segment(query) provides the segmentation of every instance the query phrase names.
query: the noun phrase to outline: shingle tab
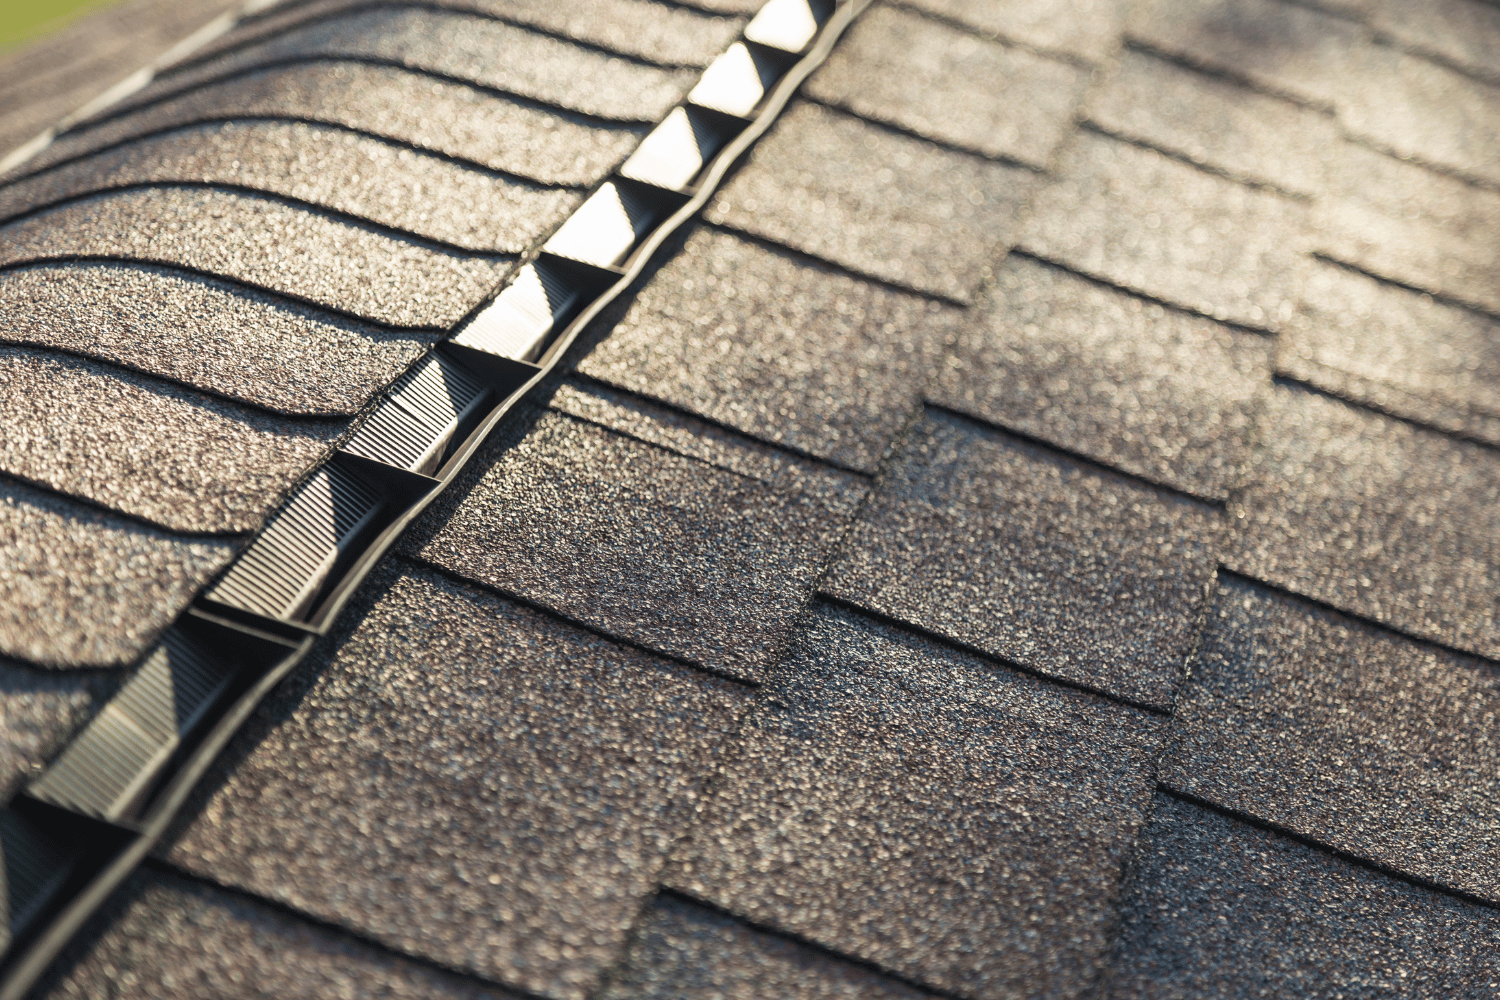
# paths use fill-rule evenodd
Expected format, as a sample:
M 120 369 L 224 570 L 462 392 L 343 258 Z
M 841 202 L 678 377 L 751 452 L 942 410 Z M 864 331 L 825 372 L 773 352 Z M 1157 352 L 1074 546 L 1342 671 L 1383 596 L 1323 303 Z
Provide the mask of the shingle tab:
M 1152 761 L 1162 719 L 1010 673 L 842 610 L 824 608 L 815 613 L 783 672 L 746 726 L 739 746 L 664 875 L 664 883 L 747 917 L 961 996 L 1077 996 L 1096 974 L 1107 945 L 1122 863 L 1150 802 Z
M 1221 581 L 1186 688 L 1177 708 L 1178 737 L 1160 775 L 1165 784 L 1200 799 L 1265 821 L 1410 876 L 1500 902 L 1500 749 L 1492 732 L 1500 704 L 1500 670 L 1492 664 L 1440 650 L 1234 578 Z
M 659 863 L 701 780 L 707 755 L 734 727 L 747 697 L 738 686 L 650 657 L 424 571 L 402 572 L 395 563 L 368 586 L 325 664 L 308 667 L 264 709 L 241 744 L 242 757 L 169 853 L 172 861 L 222 884 L 234 885 L 346 926 L 404 952 L 566 1000 L 585 995 L 617 951 L 638 909 L 652 891 Z
M 1416 51 L 1425 52 L 1474 74 L 1493 80 L 1500 80 L 1500 9 L 1484 0 L 1434 0 L 1421 4 L 1413 4 L 1397 0 L 1358 0 L 1369 22 L 1377 31 Z
M 905 0 L 912 6 L 956 21 L 986 35 L 1002 37 L 1045 50 L 1051 50 L 1091 61 L 1102 61 L 1114 49 L 1128 3 L 1121 0 Z
M 1226 564 L 1246 574 L 1395 627 L 1490 657 L 1500 657 L 1500 613 L 1494 598 L 1500 590 L 1500 454 L 1293 386 L 1278 386 L 1267 404 L 1256 462 L 1260 473 L 1230 510 L 1239 528 L 1225 554 Z
M 617 635 L 733 676 L 757 679 L 778 654 L 830 547 L 846 523 L 848 500 L 834 503 L 782 476 L 768 483 L 653 447 L 559 414 L 547 414 L 513 447 L 501 439 L 488 447 L 403 541 L 404 550 L 463 575 L 539 603 Z
M 107 256 L 202 270 L 393 325 L 446 327 L 460 318 L 502 279 L 514 261 L 445 251 L 302 209 L 270 197 L 212 189 L 148 188 L 92 196 L 0 227 L 0 265 L 60 258 Z
M 1088 80 L 1086 73 L 1072 65 L 989 41 L 899 8 L 880 6 L 861 17 L 806 88 L 813 97 L 842 106 L 857 114 L 992 157 L 1009 158 L 1043 168 L 1072 124 L 1074 109 Z
M 342 424 L 295 422 L 265 415 L 93 362 L 20 347 L 0 347 L 0 425 L 7 429 L 0 441 L 0 471 L 181 531 L 198 532 L 246 532 L 254 529 L 287 489 L 330 447 Z
M 1303 241 L 1303 204 L 1195 169 L 1154 151 L 1083 131 L 1063 156 L 1056 181 L 1041 190 L 1016 242 L 1023 248 L 1081 271 L 1225 321 L 1273 330 L 1292 316 L 1296 305 L 1296 253 Z
M 873 471 L 890 440 L 906 421 L 938 353 L 956 323 L 957 310 L 853 278 L 814 261 L 702 228 L 651 278 L 621 321 L 579 366 L 588 375 L 689 409 L 745 432 L 861 470 Z
M 259 121 L 212 124 L 175 130 L 58 167 L 0 189 L 0 218 L 105 189 L 156 183 L 218 184 L 246 187 L 310 203 L 466 249 L 512 253 L 525 252 L 577 205 L 580 195 L 465 167 L 448 160 L 341 129 L 300 123 Z
M 1224 499 L 1241 471 L 1259 388 L 1270 380 L 1272 342 L 1260 335 L 1232 330 L 1212 321 L 1171 310 L 1026 258 L 1012 256 L 998 270 L 992 303 L 966 326 L 948 363 L 939 367 L 930 400 L 1053 443 L 1107 464 L 1200 496 Z
M 1031 669 L 1154 706 L 1170 706 L 1214 567 L 1221 518 L 1211 506 L 1158 491 L 943 414 L 930 414 L 914 431 L 847 541 L 825 588 L 837 597 L 968 644 Z
M 602 995 L 602 1000 L 681 1000 L 685 997 L 748 1000 L 773 996 L 812 1000 L 923 1000 L 931 995 L 778 936 L 758 931 L 725 916 L 671 896 L 663 896 L 644 913 L 622 968 Z
M 188 124 L 238 118 L 289 118 L 347 127 L 548 183 L 586 186 L 600 178 L 632 150 L 646 130 L 639 125 L 601 125 L 569 113 L 549 110 L 471 87 L 391 67 L 339 61 L 315 61 L 309 64 L 272 68 L 208 86 L 64 135 L 18 169 L 29 172 L 136 137 Z
M 11 341 L 56 348 L 135 368 L 273 410 L 318 414 L 352 414 L 427 347 L 433 335 L 386 331 L 199 276 L 145 265 L 96 262 L 71 262 L 17 268 L 0 273 L 0 324 Z
M 123 664 L 139 656 L 207 580 L 229 561 L 237 546 L 217 539 L 182 539 L 36 490 L 0 480 L 0 548 L 7 556 L 0 568 L 0 654 L 47 666 L 103 666 Z
M 7 801 L 33 771 L 49 761 L 73 732 L 99 709 L 116 686 L 111 678 L 92 673 L 79 674 L 52 672 L 43 673 L 0 657 L 0 801 Z
M 1352 865 L 1295 842 L 1165 796 L 1158 796 L 1154 821 L 1143 836 L 1133 883 L 1125 902 L 1124 924 L 1106 997 L 1121 1000 L 1148 996 L 1165 1000 L 1193 1000 L 1207 996 L 1438 997 L 1473 1000 L 1492 997 L 1500 983 L 1493 960 L 1500 943 L 1500 920 L 1494 911 L 1416 887 Z
M 901 285 L 962 300 L 968 299 L 981 279 L 986 263 L 1004 251 L 1036 179 L 1031 172 L 940 148 L 826 108 L 802 103 L 787 112 L 772 132 L 756 146 L 746 167 L 721 191 L 708 215 L 711 221 L 727 224 Z
M 420 964 L 286 914 L 256 901 L 165 872 L 146 870 L 133 875 L 67 956 L 66 964 L 34 995 L 52 1000 L 89 1000 L 126 995 L 173 1000 L 260 1000 L 267 997 L 301 1000 L 376 998 L 380 1000 L 515 1000 L 508 992 Z

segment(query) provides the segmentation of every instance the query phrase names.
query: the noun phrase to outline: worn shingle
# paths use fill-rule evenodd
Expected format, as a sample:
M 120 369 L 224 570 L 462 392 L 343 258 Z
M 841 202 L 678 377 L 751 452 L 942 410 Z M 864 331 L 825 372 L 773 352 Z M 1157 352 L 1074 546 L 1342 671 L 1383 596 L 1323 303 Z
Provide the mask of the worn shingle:
M 1113 1000 L 1197 1000 L 1208 996 L 1405 998 L 1442 996 L 1470 1000 L 1492 997 L 1500 982 L 1494 959 L 1500 944 L 1500 920 L 1494 911 L 1377 874 L 1279 836 L 1159 794 L 1153 823 L 1143 836 L 1132 884 L 1124 906 L 1124 925 L 1105 995 Z
M 937 147 L 826 108 L 802 103 L 788 111 L 770 134 L 757 145 L 744 169 L 717 196 L 709 220 L 750 232 L 849 267 L 857 271 L 923 291 L 967 301 L 982 278 L 987 262 L 1000 256 L 1009 243 L 1020 210 L 1036 181 L 1032 172 Z
M 1270 394 L 1259 433 L 1258 474 L 1231 510 L 1238 528 L 1224 556 L 1228 565 L 1252 576 L 1403 630 L 1491 657 L 1500 656 L 1500 613 L 1494 598 L 1500 590 L 1500 454 L 1288 384 Z
M 393 379 L 431 343 L 431 334 L 386 331 L 193 274 L 142 265 L 100 262 L 70 262 L 17 268 L 0 273 L 0 323 L 8 340 L 65 350 L 135 368 L 273 410 L 317 414 L 353 414 L 376 390 Z
M 512 259 L 442 250 L 300 208 L 270 197 L 222 190 L 167 187 L 107 193 L 63 205 L 0 227 L 0 265 L 72 257 L 114 257 L 205 271 L 385 323 L 408 326 L 446 327 L 460 318 L 507 274 Z M 235 240 L 224 239 L 226 231 L 235 233 Z
M 738 686 L 644 655 L 423 570 L 403 571 L 397 562 L 371 582 L 335 646 L 267 704 L 239 745 L 241 758 L 168 853 L 174 864 L 352 928 L 397 949 L 539 993 L 571 1000 L 587 993 L 624 942 L 625 933 L 653 885 L 662 856 L 692 803 L 709 752 L 733 729 L 746 697 Z
M 663 877 L 665 883 L 749 918 L 963 996 L 1077 997 L 1096 973 L 1106 945 L 1121 864 L 1150 800 L 1152 760 L 1161 719 L 1002 670 L 843 610 L 819 609 L 741 737 L 740 746 Z
M 1171 310 L 1024 257 L 1012 256 L 998 270 L 992 303 L 966 326 L 950 359 L 939 368 L 930 399 L 1195 495 L 1222 499 L 1238 479 L 1260 386 L 1269 380 L 1272 342 L 1256 334 L 1232 330 L 1212 321 Z
M 913 432 L 846 543 L 825 587 L 834 596 L 973 646 L 1036 671 L 1154 706 L 1169 706 L 1194 636 L 1206 585 L 1213 572 L 1220 519 L 1213 507 L 1156 490 L 944 414 L 932 412 Z
M 751 434 L 854 468 L 872 472 L 888 444 L 910 414 L 934 361 L 956 320 L 956 310 L 849 276 L 819 263 L 709 229 L 697 230 L 639 293 L 629 311 L 579 367 L 588 375 L 670 402 Z
M 448 160 L 338 128 L 299 123 L 256 121 L 212 124 L 174 130 L 58 167 L 0 189 L 0 219 L 106 189 L 157 183 L 183 182 L 245 187 L 303 201 L 467 249 L 517 254 L 528 250 L 580 203 L 581 195 L 465 167 Z
M 1114 49 L 1128 3 L 1121 0 L 905 0 L 912 6 L 956 21 L 986 35 L 1010 39 L 1032 47 L 1064 53 L 1090 61 L 1102 61 Z
M 977 37 L 915 13 L 881 5 L 859 19 L 833 55 L 808 84 L 808 92 L 816 98 L 842 106 L 854 113 L 988 156 L 1009 158 L 1045 168 L 1054 150 L 1073 123 L 1073 113 L 1088 75 L 1075 66 Z
M 115 689 L 112 677 L 95 673 L 43 672 L 0 658 L 0 801 L 7 801 L 32 773 L 48 761 L 79 725 L 91 717 Z

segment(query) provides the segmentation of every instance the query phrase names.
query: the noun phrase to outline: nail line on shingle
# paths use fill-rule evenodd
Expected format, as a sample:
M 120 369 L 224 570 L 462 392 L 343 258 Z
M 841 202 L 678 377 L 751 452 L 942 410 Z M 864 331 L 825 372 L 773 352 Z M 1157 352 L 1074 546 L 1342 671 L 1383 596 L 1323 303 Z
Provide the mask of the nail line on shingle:
M 1463 425 L 1486 419 L 1500 424 L 1500 414 L 1478 408 L 1467 403 L 1413 392 L 1398 385 L 1351 373 L 1342 368 L 1311 359 L 1298 358 L 1299 363 L 1329 374 L 1330 379 L 1336 378 L 1347 385 L 1351 383 L 1387 390 L 1420 405 L 1443 408 L 1457 414 L 1462 413 L 1464 418 L 1449 426 L 1415 416 L 1411 411 L 1399 409 L 1396 405 L 1383 403 L 1369 395 L 1358 395 L 1354 392 L 1312 379 L 1282 366 L 1279 359 L 1272 371 L 1272 382 L 1306 390 L 1457 441 L 1473 445 L 1492 451 L 1500 451 L 1500 441 L 1463 429 Z
M 1281 187 L 1274 183 L 1258 179 L 1197 159 L 1186 153 L 1156 144 L 1148 139 L 1112 129 L 1086 116 L 1078 122 L 1078 129 L 1124 144 L 1154 153 L 1202 172 L 1219 177 L 1237 185 L 1303 203 L 1311 203 L 1317 200 L 1315 196 Z
M 1139 53 L 1210 78 L 1233 84 L 1260 95 L 1273 98 L 1310 110 L 1321 112 L 1337 120 L 1337 107 L 1331 102 L 1317 101 L 1234 72 L 1210 61 L 1197 59 L 1190 54 L 1159 47 L 1151 41 L 1127 32 L 1122 41 L 1122 48 L 1126 51 Z
M 1388 276 L 1342 259 L 1327 250 L 1311 250 L 1308 255 L 1319 261 L 1370 278 L 1378 283 L 1402 289 L 1420 295 L 1430 296 L 1434 301 L 1475 314 L 1496 323 L 1500 323 L 1500 312 L 1476 302 L 1466 300 L 1449 293 L 1439 292 L 1417 284 Z
M 885 6 L 901 10 L 937 24 L 943 25 L 976 38 L 997 42 L 1006 47 L 1026 52 L 1039 57 L 1067 64 L 1079 69 L 1090 70 L 1097 68 L 1099 64 L 1088 58 L 1066 50 L 1041 46 L 1002 32 L 994 32 L 978 28 L 953 17 L 915 5 L 911 0 L 886 0 Z
M 1026 161 L 1004 153 L 992 154 L 942 138 L 890 119 L 880 118 L 860 111 L 844 103 L 804 93 L 800 98 L 806 102 L 886 131 L 919 141 L 949 153 L 1023 170 L 1038 175 L 1046 175 L 1050 172 L 1046 166 Z
M 1491 440 L 1473 437 L 1426 422 L 1409 414 L 1394 411 L 1369 400 L 1348 397 L 1334 389 L 1309 381 L 1295 374 L 1284 372 L 1278 367 L 1273 367 L 1271 384 L 1311 393 L 1406 425 L 1456 441 L 1472 445 L 1490 452 L 1500 452 L 1500 445 Z
M 1500 84 L 1500 74 L 1467 66 L 1450 58 L 1437 50 L 1428 48 L 1417 42 L 1406 41 L 1395 34 L 1380 28 L 1364 17 L 1346 9 L 1321 5 L 1313 0 L 1280 0 L 1288 5 L 1311 11 L 1365 29 L 1374 43 L 1420 58 L 1480 83 L 1491 85 Z M 1493 0 L 1473 0 L 1477 2 L 1495 6 Z

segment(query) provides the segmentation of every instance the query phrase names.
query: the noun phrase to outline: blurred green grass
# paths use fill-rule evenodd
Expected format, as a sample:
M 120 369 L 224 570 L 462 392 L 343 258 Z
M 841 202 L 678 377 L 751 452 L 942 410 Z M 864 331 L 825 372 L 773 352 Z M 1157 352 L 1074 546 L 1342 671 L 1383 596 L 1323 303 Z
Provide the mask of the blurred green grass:
M 89 14 L 113 5 L 119 0 L 0 0 L 0 53 L 6 53 L 61 29 Z

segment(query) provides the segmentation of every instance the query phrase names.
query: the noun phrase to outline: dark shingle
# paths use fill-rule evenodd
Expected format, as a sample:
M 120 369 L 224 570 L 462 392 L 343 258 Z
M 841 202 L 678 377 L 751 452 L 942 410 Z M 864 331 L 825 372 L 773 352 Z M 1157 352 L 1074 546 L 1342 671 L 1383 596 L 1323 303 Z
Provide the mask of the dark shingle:
M 543 604 L 609 632 L 733 676 L 757 679 L 780 653 L 793 620 L 846 521 L 852 488 L 837 479 L 820 489 L 802 489 L 794 475 L 763 481 L 660 449 L 560 414 L 545 414 L 518 444 L 498 440 L 482 453 L 403 543 L 407 551 L 455 572 Z M 810 467 L 802 475 L 814 479 L 827 477 Z M 845 496 L 824 497 L 830 485 Z
M 969 644 L 1033 670 L 1155 706 L 1170 706 L 1213 570 L 1220 518 L 1212 507 L 1155 490 L 943 414 L 931 414 L 916 430 L 845 545 L 843 560 L 832 569 L 827 590 L 838 597 Z
M 1279 386 L 1269 398 L 1255 462 L 1261 471 L 1231 510 L 1238 528 L 1225 557 L 1228 564 L 1246 574 L 1413 633 L 1491 657 L 1500 656 L 1500 613 L 1494 597 L 1500 590 L 1500 454 L 1293 386 Z
M 513 263 L 507 258 L 474 256 L 441 250 L 299 208 L 270 197 L 212 189 L 150 188 L 92 196 L 0 227 L 0 265 L 58 258 L 105 256 L 199 269 L 393 325 L 445 327 L 459 319 L 503 278 Z
M 384 331 L 192 274 L 133 264 L 72 262 L 19 268 L 0 273 L 0 323 L 8 340 L 61 349 L 125 365 L 267 408 L 298 413 L 350 414 L 360 409 L 376 390 L 396 377 L 430 343 L 431 335 Z
M 675 850 L 664 883 L 748 917 L 962 996 L 1076 997 L 1096 974 L 1106 946 L 1122 863 L 1150 801 L 1152 760 L 1163 720 L 991 666 L 842 610 L 820 609 L 750 722 L 690 835 Z
M 1234 331 L 1213 321 L 1173 311 L 1026 258 L 1011 257 L 999 268 L 992 303 L 966 327 L 950 360 L 938 369 L 932 400 L 1195 495 L 1223 499 L 1240 473 L 1258 391 L 1270 374 L 1271 341 L 1256 334 Z
M 0 550 L 6 554 L 0 565 L 0 654 L 50 666 L 97 666 L 122 664 L 138 657 L 203 584 L 228 562 L 237 547 L 227 541 L 179 538 L 27 487 L 0 480 Z
M 1069 127 L 1088 75 L 1074 66 L 977 37 L 914 13 L 882 5 L 861 17 L 823 68 L 810 81 L 808 89 L 813 97 L 840 105 L 858 114 L 989 156 L 1009 158 L 1044 168 Z
M 1083 131 L 1063 155 L 1057 180 L 1041 190 L 1016 242 L 1026 249 L 1084 272 L 1225 321 L 1272 329 L 1292 317 L 1295 307 L 1295 254 L 1302 241 L 1303 204 L 1213 175 L 1146 149 Z
M 1114 48 L 1128 2 L 1117 0 L 906 0 L 910 5 L 956 21 L 986 35 L 1003 37 L 1037 48 L 1065 53 L 1090 61 L 1102 61 Z
M 660 269 L 609 335 L 579 366 L 586 374 L 684 407 L 751 434 L 852 467 L 872 472 L 890 440 L 906 419 L 956 318 L 955 310 L 851 277 L 807 259 L 707 229 L 692 234 L 679 254 Z
M 921 1000 L 931 996 L 870 971 L 777 936 L 758 931 L 692 903 L 668 896 L 657 899 L 641 918 L 623 967 L 602 995 L 603 1000 L 753 1000 L 774 996 L 804 1000 Z
M 747 165 L 717 197 L 709 218 L 905 286 L 966 301 L 981 279 L 987 262 L 1002 254 L 1008 244 L 1019 213 L 1035 182 L 1033 173 L 937 147 L 819 106 L 804 104 L 792 108 L 753 152 Z
M 1178 742 L 1163 766 L 1162 782 L 1195 797 L 1265 821 L 1406 874 L 1490 900 L 1500 900 L 1500 751 L 1493 737 L 1493 720 L 1500 711 L 1500 671 L 1494 665 L 1437 649 L 1230 577 L 1220 583 L 1188 684 L 1177 706 Z
M 1499 986 L 1494 957 L 1500 947 L 1500 922 L 1495 912 L 1367 871 L 1295 842 L 1165 796 L 1158 796 L 1154 821 L 1143 836 L 1110 983 L 1103 994 L 1114 1000 L 1198 1000 L 1205 997 L 1349 997 L 1370 998 L 1449 997 L 1461 1000 L 1492 998 Z
M 235 533 L 252 531 L 292 484 L 327 451 L 343 424 L 295 422 L 265 415 L 91 361 L 20 347 L 0 347 L 0 425 L 6 429 L 0 440 L 0 471 L 179 531 Z
M 548 183 L 587 185 L 602 177 L 634 148 L 645 131 L 641 126 L 601 126 L 565 112 L 555 112 L 470 87 L 390 67 L 338 61 L 316 61 L 309 64 L 270 69 L 212 85 L 66 135 L 19 168 L 29 172 L 145 134 L 192 123 L 237 118 L 287 118 L 319 122 L 351 128 Z
M 208 183 L 252 188 L 319 205 L 380 224 L 472 250 L 520 253 L 531 248 L 582 200 L 577 193 L 545 188 L 455 164 L 451 161 L 336 128 L 298 123 L 258 121 L 212 124 L 171 131 L 51 170 L 0 189 L 0 218 L 104 189 L 163 182 Z
M 660 861 L 695 794 L 708 754 L 735 726 L 746 696 L 739 687 L 622 647 L 436 575 L 392 565 L 368 588 L 324 666 L 312 665 L 270 702 L 241 744 L 241 758 L 169 853 L 176 864 L 351 928 L 400 950 L 557 998 L 583 997 L 620 948 L 633 918 L 652 890 Z
M 245 897 L 159 871 L 146 870 L 136 873 L 106 906 L 105 914 L 70 952 L 67 963 L 37 996 L 51 1000 L 149 997 L 160 1000 L 264 1000 L 507 1000 L 512 994 L 436 970 L 306 922 Z
M 48 761 L 78 726 L 91 717 L 115 689 L 113 678 L 91 673 L 81 674 L 37 671 L 0 658 L 0 801 L 7 801 L 32 772 Z

